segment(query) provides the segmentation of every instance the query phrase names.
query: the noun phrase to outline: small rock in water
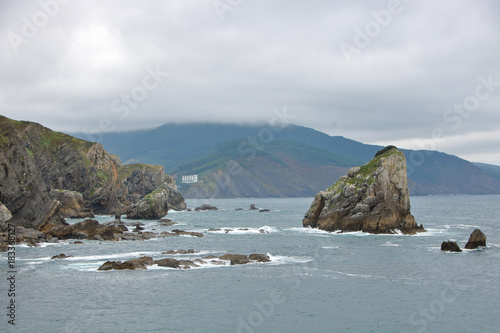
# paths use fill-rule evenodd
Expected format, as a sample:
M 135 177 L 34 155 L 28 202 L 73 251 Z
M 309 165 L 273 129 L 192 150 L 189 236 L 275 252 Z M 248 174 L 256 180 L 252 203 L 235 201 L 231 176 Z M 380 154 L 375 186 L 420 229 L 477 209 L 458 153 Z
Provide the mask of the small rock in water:
M 61 254 L 51 257 L 51 259 L 66 259 L 64 258 L 74 257 L 70 255 L 68 256 L 62 253 Z
M 441 245 L 441 250 L 443 251 L 458 252 L 462 252 L 462 251 L 459 247 L 456 242 L 448 241 L 447 242 L 443 242 Z
M 465 244 L 465 249 L 475 249 L 478 247 L 485 247 L 486 245 L 486 237 L 479 229 L 475 229 L 470 236 L 468 241 L 466 245 Z
M 208 204 L 203 204 L 202 206 L 196 207 L 195 211 L 199 211 L 212 210 L 218 210 L 218 208 L 214 206 L 212 206 Z
M 257 210 L 258 208 L 257 209 L 255 204 L 251 204 L 250 206 L 250 210 Z

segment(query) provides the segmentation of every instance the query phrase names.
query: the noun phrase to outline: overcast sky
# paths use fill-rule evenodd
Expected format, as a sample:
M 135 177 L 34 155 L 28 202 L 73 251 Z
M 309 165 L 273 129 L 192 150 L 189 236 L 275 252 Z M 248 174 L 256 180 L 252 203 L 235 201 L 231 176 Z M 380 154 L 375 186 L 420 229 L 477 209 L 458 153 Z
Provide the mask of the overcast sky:
M 273 109 L 286 110 L 293 124 L 311 127 L 332 135 L 340 135 L 366 143 L 393 144 L 403 148 L 429 148 L 457 155 L 469 160 L 500 165 L 500 2 L 496 0 L 413 0 L 305 1 L 275 0 L 161 0 L 156 1 L 100 0 L 61 0 L 15 1 L 0 0 L 0 114 L 16 119 L 35 121 L 53 129 L 68 132 L 98 132 L 151 128 L 169 122 L 269 123 L 274 116 Z

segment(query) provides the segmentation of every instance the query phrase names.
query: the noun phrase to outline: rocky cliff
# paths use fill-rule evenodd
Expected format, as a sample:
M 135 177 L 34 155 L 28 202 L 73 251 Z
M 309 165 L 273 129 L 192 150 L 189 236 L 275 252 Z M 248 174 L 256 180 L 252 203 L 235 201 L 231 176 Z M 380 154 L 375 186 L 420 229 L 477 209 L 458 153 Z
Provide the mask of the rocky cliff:
M 170 188 L 166 202 L 174 208 L 185 209 L 184 198 L 175 195 L 176 187 L 172 179 L 165 174 L 162 167 L 142 165 L 143 172 L 136 172 L 136 168 L 122 165 L 119 158 L 106 152 L 101 144 L 84 141 L 59 132 L 55 132 L 36 123 L 12 120 L 0 115 L 0 200 L 12 215 L 10 222 L 19 226 L 38 229 L 43 225 L 60 223 L 62 219 L 61 213 L 66 216 L 89 216 L 93 212 L 99 214 L 124 214 L 132 208 L 130 199 L 134 198 L 138 201 L 158 187 Z
M 124 166 L 120 169 L 120 177 L 129 194 L 127 199 L 134 204 L 127 209 L 127 218 L 136 219 L 159 219 L 165 216 L 169 210 L 183 210 L 187 208 L 183 197 L 178 190 L 175 182 L 170 176 L 165 174 L 163 167 L 154 165 L 136 164 Z
M 335 184 L 328 189 L 317 194 L 303 221 L 303 226 L 317 228 L 329 231 L 362 231 L 372 233 L 394 233 L 399 231 L 409 234 L 424 230 L 422 226 L 418 226 L 410 210 L 410 200 L 408 187 L 406 161 L 403 153 L 394 147 L 390 146 L 377 153 L 374 159 L 363 166 L 351 168 L 346 176 L 342 176 Z

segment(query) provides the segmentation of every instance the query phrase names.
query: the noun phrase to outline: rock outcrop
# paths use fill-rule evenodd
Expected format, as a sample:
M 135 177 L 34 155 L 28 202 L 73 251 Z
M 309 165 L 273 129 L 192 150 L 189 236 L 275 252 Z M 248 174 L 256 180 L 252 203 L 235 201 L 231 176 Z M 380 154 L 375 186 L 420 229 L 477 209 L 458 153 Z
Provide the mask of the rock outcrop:
M 458 252 L 462 252 L 462 251 L 456 242 L 450 241 L 446 241 L 441 244 L 441 250 L 443 251 Z
M 475 249 L 479 247 L 485 247 L 486 245 L 486 236 L 479 229 L 475 229 L 471 234 L 468 241 L 465 246 L 465 249 Z
M 12 214 L 11 213 L 7 208 L 7 207 L 0 202 L 0 224 L 1 224 L 8 221 L 12 218 Z
M 141 258 L 129 260 L 124 262 L 118 261 L 107 261 L 97 269 L 103 271 L 116 270 L 137 270 L 137 269 L 141 270 L 146 269 L 146 265 L 152 265 L 154 260 L 150 257 L 141 257 Z
M 85 208 L 85 204 L 83 199 L 83 195 L 79 192 L 66 190 L 54 190 L 49 193 L 49 195 L 51 198 L 60 202 L 61 204 L 60 210 L 60 214 L 65 218 L 93 218 L 95 217 L 93 213 L 89 208 Z
M 131 209 L 130 198 L 139 202 L 152 192 L 162 192 L 161 205 L 161 214 L 165 211 L 164 201 L 169 209 L 185 209 L 186 205 L 172 178 L 165 174 L 162 167 L 145 165 L 123 166 L 119 158 L 105 151 L 101 144 L 84 141 L 59 132 L 55 132 L 38 124 L 25 121 L 15 121 L 0 115 L 0 201 L 6 208 L 0 210 L 4 220 L 11 213 L 10 222 L 15 225 L 38 230 L 65 226 L 63 217 L 87 218 L 97 214 L 123 214 Z
M 317 228 L 329 231 L 362 231 L 372 233 L 392 233 L 401 232 L 407 234 L 413 234 L 420 231 L 425 231 L 422 226 L 418 226 L 410 210 L 410 199 L 408 187 L 406 161 L 403 153 L 393 146 L 378 152 L 376 157 L 362 167 L 355 167 L 350 169 L 347 176 L 343 176 L 331 187 L 325 191 L 319 192 L 315 197 L 310 209 L 306 214 L 302 226 Z
M 169 176 L 164 173 L 163 167 L 150 165 L 138 164 L 124 166 L 120 170 L 120 176 L 129 193 L 129 200 L 135 204 L 128 209 L 127 218 L 132 219 L 160 219 L 168 214 L 168 210 L 185 210 L 187 207 L 181 193 L 179 192 L 174 180 Z
M 127 214 L 127 218 L 132 219 L 160 219 L 167 215 L 169 209 L 179 210 L 187 208 L 179 191 L 178 193 L 177 187 L 166 182 L 165 182 L 152 192 L 148 194 L 137 203 L 131 207 L 131 209 Z
M 124 262 L 118 261 L 107 261 L 97 269 L 102 271 L 117 270 L 126 270 L 147 269 L 147 266 L 156 265 L 163 267 L 179 269 L 189 269 L 193 267 L 200 267 L 200 265 L 212 264 L 221 265 L 225 265 L 229 261 L 231 265 L 242 265 L 250 263 L 264 263 L 272 261 L 269 256 L 262 254 L 241 255 L 239 254 L 227 254 L 219 257 L 213 256 L 206 257 L 202 259 L 188 260 L 180 260 L 172 258 L 169 258 L 154 260 L 150 257 L 143 257 L 136 259 L 129 260 Z M 207 260 L 211 260 L 210 262 L 205 261 Z M 213 259 L 219 259 L 217 260 L 212 260 Z
M 41 226 L 41 230 L 44 234 L 53 236 L 59 239 L 77 239 L 100 240 L 117 241 L 123 232 L 121 227 L 109 225 L 101 225 L 98 221 L 89 219 L 72 225 L 65 222 L 63 223 L 46 223 Z
M 195 211 L 199 211 L 214 210 L 218 210 L 218 208 L 214 206 L 208 204 L 204 204 L 200 206 L 195 208 Z
M 50 258 L 53 259 L 64 259 L 69 258 L 74 256 L 70 255 L 69 256 L 63 253 L 61 253 L 61 254 L 53 256 L 53 257 Z
M 136 204 L 147 195 L 153 192 L 158 192 L 164 189 L 168 190 L 167 201 L 169 210 L 184 210 L 187 208 L 183 197 L 179 191 L 173 178 L 168 175 L 166 175 L 162 166 L 141 164 L 133 164 L 122 166 L 119 171 L 120 179 L 121 179 L 128 192 L 128 200 L 133 203 Z

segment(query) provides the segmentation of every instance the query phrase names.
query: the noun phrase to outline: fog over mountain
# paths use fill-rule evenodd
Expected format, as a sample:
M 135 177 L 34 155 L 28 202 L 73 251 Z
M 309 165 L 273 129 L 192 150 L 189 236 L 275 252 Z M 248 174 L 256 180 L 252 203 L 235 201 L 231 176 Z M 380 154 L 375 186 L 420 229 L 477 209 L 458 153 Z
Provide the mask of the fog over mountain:
M 153 128 L 165 123 L 190 123 L 195 122 L 268 124 L 275 116 L 274 110 L 287 110 L 290 123 L 368 143 L 416 149 L 433 149 L 457 155 L 471 161 L 500 165 L 500 39 L 500 2 L 492 0 L 473 2 L 464 0 L 424 1 L 397 1 L 361 0 L 344 2 L 321 0 L 312 2 L 199 0 L 167 1 L 153 0 L 140 3 L 130 0 L 86 1 L 43 0 L 39 1 L 0 1 L 0 108 L 3 115 L 16 119 L 35 121 L 55 130 L 99 134 L 107 132 Z

